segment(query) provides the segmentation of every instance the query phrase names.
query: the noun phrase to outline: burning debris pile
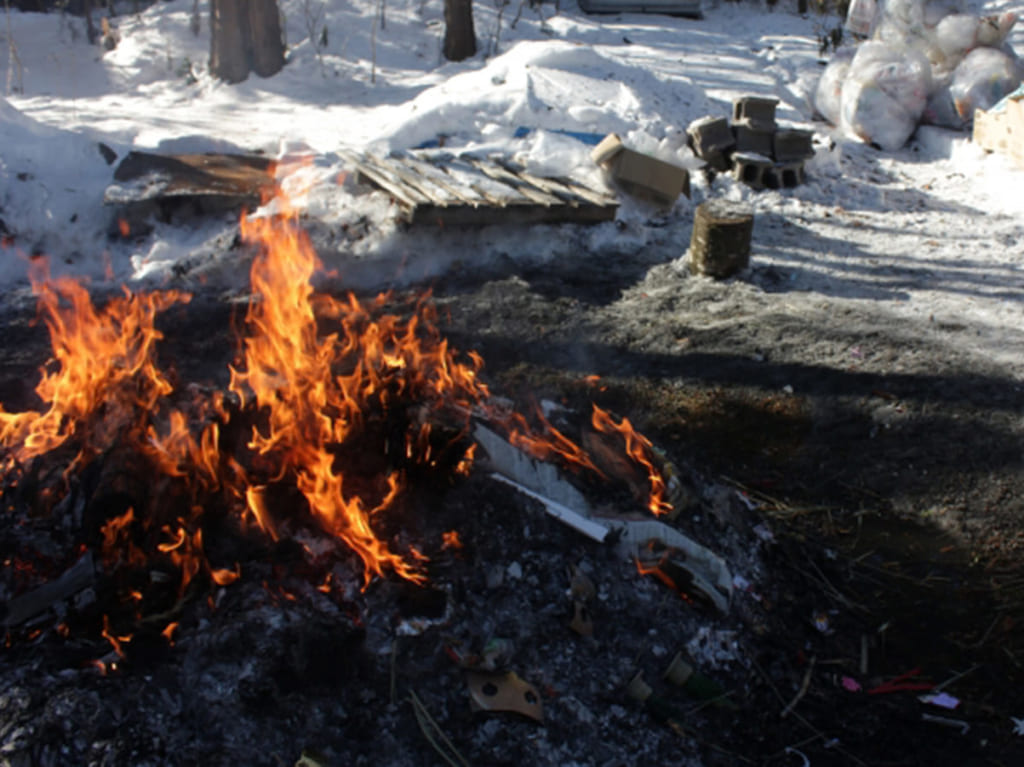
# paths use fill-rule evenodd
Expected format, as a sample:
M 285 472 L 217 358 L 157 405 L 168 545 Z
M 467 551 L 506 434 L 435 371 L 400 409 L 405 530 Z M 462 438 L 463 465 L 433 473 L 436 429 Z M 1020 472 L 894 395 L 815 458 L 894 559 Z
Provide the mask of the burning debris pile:
M 475 708 L 517 710 L 539 720 L 542 699 L 583 727 L 595 718 L 585 700 L 613 695 L 635 672 L 648 635 L 614 613 L 631 614 L 654 633 L 666 606 L 655 580 L 672 585 L 676 646 L 655 646 L 654 660 L 691 643 L 690 658 L 729 664 L 736 646 L 699 622 L 729 611 L 734 579 L 723 559 L 658 518 L 709 508 L 695 477 L 682 473 L 628 422 L 595 406 L 589 424 L 539 408 L 527 419 L 491 393 L 481 378 L 482 359 L 452 349 L 437 328 L 435 310 L 423 297 L 397 311 L 393 296 L 365 302 L 318 293 L 311 284 L 319 259 L 289 216 L 243 220 L 243 236 L 259 248 L 250 273 L 253 292 L 226 387 L 183 383 L 159 362 L 159 316 L 188 304 L 191 296 L 175 290 L 124 294 L 97 308 L 84 285 L 47 277 L 41 262 L 33 279 L 54 357 L 42 370 L 37 409 L 0 413 L 4 624 L 14 683 L 5 699 L 5 750 L 44 764 L 100 762 L 167 763 L 235 759 L 268 763 L 273 750 L 319 745 L 351 764 L 366 752 L 367 729 L 400 716 L 394 706 L 400 667 L 425 734 L 439 727 L 428 711 L 469 739 L 469 723 L 435 685 L 465 672 Z M 757 567 L 749 526 L 735 524 L 744 510 L 728 491 L 710 504 L 727 523 L 711 530 L 751 574 Z M 408 754 L 387 764 L 429 763 L 399 722 L 378 746 Z M 31 672 L 45 675 L 64 713 L 38 712 L 27 686 Z M 539 754 L 563 764 L 572 741 L 554 739 L 522 749 L 512 763 L 536 762 Z M 161 728 L 190 721 L 230 729 L 220 745 Z M 266 732 L 268 714 L 286 701 L 303 725 Z M 136 714 L 99 702 L 116 686 L 126 697 L 141 696 Z M 479 757 L 493 749 L 494 729 L 484 728 L 467 747 Z M 602 679 L 592 667 L 597 646 L 617 653 Z M 522 515 L 536 497 L 552 516 Z M 512 665 L 532 670 L 532 686 L 513 674 Z M 626 738 L 608 757 L 636 749 Z M 632 716 L 616 702 L 607 717 Z M 484 458 L 494 478 L 471 468 Z M 555 691 L 585 681 L 588 689 Z M 521 688 L 533 698 L 523 712 Z

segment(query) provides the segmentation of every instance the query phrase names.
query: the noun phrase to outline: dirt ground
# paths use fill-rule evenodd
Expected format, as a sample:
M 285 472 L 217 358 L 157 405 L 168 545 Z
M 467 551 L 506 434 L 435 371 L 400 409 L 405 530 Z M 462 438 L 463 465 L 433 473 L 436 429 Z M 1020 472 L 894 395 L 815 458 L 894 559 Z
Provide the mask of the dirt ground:
M 941 342 L 963 328 L 916 328 L 893 322 L 875 302 L 843 303 L 785 293 L 783 278 L 755 262 L 750 272 L 722 283 L 689 275 L 676 264 L 622 263 L 617 269 L 554 269 L 515 274 L 454 273 L 432 286 L 446 333 L 458 349 L 480 351 L 493 390 L 521 402 L 547 398 L 587 413 L 591 401 L 628 418 L 674 461 L 718 483 L 741 490 L 757 505 L 749 522 L 765 521 L 775 536 L 766 554 L 760 618 L 746 626 L 748 658 L 734 682 L 742 692 L 734 708 L 703 710 L 683 726 L 704 764 L 800 764 L 803 754 L 812 765 L 1015 765 L 1024 761 L 1024 736 L 1014 733 L 1014 717 L 1024 717 L 1024 570 L 1019 566 L 1024 537 L 1024 397 L 1013 373 Z M 231 328 L 240 304 L 203 296 L 165 316 L 161 358 L 173 361 L 181 380 L 224 384 L 235 347 Z M 0 352 L 0 401 L 13 409 L 30 401 L 37 366 L 46 358 L 45 334 L 25 307 L 5 311 Z M 921 704 L 912 690 L 866 692 L 905 674 L 910 682 L 939 685 L 962 701 L 955 711 Z M 579 764 L 626 765 L 628 760 L 577 755 Z M 473 764 L 517 762 L 491 756 L 481 745 Z M 843 677 L 860 680 L 861 692 L 844 689 Z M 660 740 L 666 727 L 649 724 Z
M 1024 672 L 1021 549 L 1024 539 L 1024 404 L 1020 381 L 1010 372 L 941 340 L 966 328 L 914 328 L 886 317 L 884 305 L 866 302 L 853 306 L 807 296 L 789 297 L 778 286 L 781 276 L 759 267 L 724 283 L 691 276 L 679 264 L 625 267 L 618 274 L 580 269 L 490 279 L 454 278 L 438 287 L 438 302 L 449 310 L 454 338 L 482 352 L 490 372 L 508 391 L 533 392 L 583 408 L 589 399 L 628 416 L 668 454 L 750 494 L 781 533 L 775 575 L 792 586 L 775 615 L 792 644 L 774 647 L 786 658 L 807 650 L 797 638 L 814 609 L 826 609 L 835 615 L 837 671 L 858 655 L 856 644 L 863 633 L 881 656 L 875 672 L 894 675 L 919 667 L 936 683 L 971 671 L 947 689 L 966 701 L 956 712 L 925 708 L 923 713 L 992 724 L 1022 711 Z M 808 692 L 808 718 L 825 732 L 841 731 L 843 743 L 868 765 L 1013 764 L 1024 754 L 1021 735 L 999 735 L 973 742 L 933 721 L 922 725 L 917 709 L 879 694 L 853 703 L 841 688 L 821 689 L 819 680 Z M 799 741 L 800 725 L 781 722 L 770 696 L 761 702 L 759 738 Z M 733 744 L 739 753 L 758 762 L 759 746 Z M 843 758 L 819 751 L 813 764 L 841 764 Z

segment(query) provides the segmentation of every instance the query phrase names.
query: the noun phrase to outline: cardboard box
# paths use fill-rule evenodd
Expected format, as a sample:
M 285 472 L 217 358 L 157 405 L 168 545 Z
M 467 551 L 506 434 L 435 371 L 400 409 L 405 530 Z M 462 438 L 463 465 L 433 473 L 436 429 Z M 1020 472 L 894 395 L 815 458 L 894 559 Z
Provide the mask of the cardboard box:
M 658 203 L 671 205 L 681 193 L 690 196 L 689 174 L 686 169 L 625 147 L 617 134 L 611 133 L 590 153 L 594 162 L 608 170 L 615 182 L 632 194 L 649 198 Z
M 985 150 L 1006 155 L 1019 167 L 1024 169 L 1024 95 L 1015 95 L 1008 98 L 994 108 L 988 111 L 976 110 L 974 118 L 973 141 Z

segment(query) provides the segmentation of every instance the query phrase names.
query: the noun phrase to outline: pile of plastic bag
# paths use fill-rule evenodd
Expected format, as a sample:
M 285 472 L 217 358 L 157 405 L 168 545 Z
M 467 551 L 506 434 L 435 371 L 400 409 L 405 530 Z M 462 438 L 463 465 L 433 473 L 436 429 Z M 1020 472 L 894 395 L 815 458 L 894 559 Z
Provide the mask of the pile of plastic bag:
M 821 115 L 848 134 L 891 151 L 903 146 L 921 122 L 962 130 L 972 122 L 975 109 L 988 109 L 1022 84 L 1024 64 L 1005 41 L 1017 18 L 1015 13 L 980 18 L 965 12 L 964 0 L 879 0 L 852 0 L 847 18 L 847 29 L 857 35 L 870 37 L 858 46 L 840 48 L 821 75 L 815 94 L 815 107 Z

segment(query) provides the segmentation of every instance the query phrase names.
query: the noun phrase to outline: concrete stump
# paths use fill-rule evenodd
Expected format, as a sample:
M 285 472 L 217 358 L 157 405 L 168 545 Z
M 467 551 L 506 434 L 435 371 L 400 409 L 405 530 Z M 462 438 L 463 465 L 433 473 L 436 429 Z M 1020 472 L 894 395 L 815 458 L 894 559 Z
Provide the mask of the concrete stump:
M 749 264 L 753 219 L 753 215 L 749 207 L 743 204 L 722 200 L 710 200 L 699 205 L 695 212 L 693 229 L 689 251 L 690 272 L 718 278 L 729 277 L 746 268 Z

